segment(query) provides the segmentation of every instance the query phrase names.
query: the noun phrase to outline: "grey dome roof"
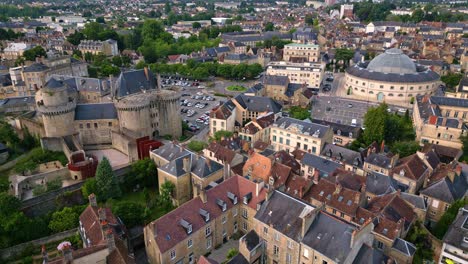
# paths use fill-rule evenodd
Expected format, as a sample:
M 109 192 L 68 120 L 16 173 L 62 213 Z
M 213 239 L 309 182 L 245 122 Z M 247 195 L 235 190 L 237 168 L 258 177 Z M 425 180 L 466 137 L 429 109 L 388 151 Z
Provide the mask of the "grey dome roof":
M 387 50 L 383 53 L 374 58 L 367 66 L 367 70 L 372 71 L 384 73 L 393 73 L 402 74 L 413 73 L 417 73 L 417 69 L 415 64 L 408 56 L 403 53 L 400 49 L 393 48 Z

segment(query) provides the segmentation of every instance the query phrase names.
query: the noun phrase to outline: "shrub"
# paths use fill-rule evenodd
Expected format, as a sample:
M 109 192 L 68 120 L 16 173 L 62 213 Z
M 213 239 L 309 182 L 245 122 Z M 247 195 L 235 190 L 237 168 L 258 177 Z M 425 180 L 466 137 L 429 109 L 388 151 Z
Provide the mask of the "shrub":
M 199 152 L 203 150 L 206 146 L 206 144 L 205 142 L 192 140 L 188 145 L 187 147 L 191 150 L 195 152 Z

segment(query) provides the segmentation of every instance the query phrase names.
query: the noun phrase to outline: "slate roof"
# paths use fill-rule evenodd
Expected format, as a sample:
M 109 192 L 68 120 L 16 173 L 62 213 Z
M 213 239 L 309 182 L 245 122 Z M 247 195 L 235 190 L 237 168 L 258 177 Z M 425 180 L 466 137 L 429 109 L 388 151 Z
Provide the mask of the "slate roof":
M 242 239 L 242 241 L 245 241 L 247 249 L 250 251 L 252 250 L 259 245 L 260 241 L 260 237 L 258 235 L 255 231 L 256 230 L 250 230 Z
M 413 256 L 416 251 L 416 246 L 413 244 L 400 238 L 396 238 L 392 246 L 392 248 L 397 250 L 407 256 Z
M 113 103 L 99 103 L 95 104 L 77 104 L 75 111 L 75 120 L 89 120 L 110 119 L 117 119 L 118 117 L 116 109 Z
M 439 105 L 452 106 L 457 107 L 461 107 L 468 108 L 468 99 L 449 97 L 431 96 L 430 100 L 431 100 L 432 103 Z
M 266 75 L 263 79 L 263 84 L 266 85 L 273 85 L 284 86 L 288 85 L 289 81 L 289 80 L 288 76 L 270 75 Z
M 172 143 L 165 144 L 157 149 L 151 151 L 155 154 L 159 156 L 168 161 L 172 161 L 173 160 L 191 153 L 191 152 L 180 146 L 171 142 Z
M 468 183 L 467 179 L 468 171 L 468 165 L 462 164 L 463 171 L 460 176 L 454 175 L 454 181 L 452 182 L 448 176 L 443 178 L 420 191 L 421 194 L 427 196 L 437 199 L 450 204 L 463 197 L 468 195 Z
M 321 156 L 328 157 L 328 158 L 354 166 L 362 168 L 363 162 L 363 158 L 361 154 L 361 153 L 339 146 L 333 144 L 327 143 L 321 153 Z
M 350 75 L 365 79 L 381 81 L 386 82 L 393 82 L 402 83 L 400 82 L 410 83 L 429 82 L 438 80 L 440 77 L 437 73 L 430 70 L 425 70 L 418 68 L 418 73 L 386 73 L 371 71 L 365 68 L 367 67 L 361 63 L 357 64 L 347 68 L 346 71 Z
M 197 176 L 201 178 L 204 178 L 209 176 L 218 171 L 223 169 L 223 165 L 220 164 L 214 161 L 212 161 L 204 157 L 199 157 L 201 158 L 198 158 L 194 165 L 194 168 L 192 169 L 192 173 Z
M 300 163 L 314 168 L 320 171 L 321 174 L 330 175 L 337 170 L 337 169 L 342 167 L 342 165 L 341 164 L 324 158 L 313 154 L 307 153 L 305 153 Z
M 269 199 L 265 201 L 255 215 L 255 219 L 262 223 L 267 225 L 293 240 L 297 242 L 301 241 L 302 225 L 302 218 L 299 216 L 304 216 L 314 211 L 315 207 L 283 193 L 279 191 L 275 190 Z
M 357 255 L 353 261 L 352 264 L 378 264 L 387 263 L 388 257 L 384 255 L 382 251 L 375 249 L 370 246 L 366 244 L 362 244 L 362 245 Z
M 423 197 L 417 195 L 411 194 L 405 192 L 401 192 L 400 197 L 406 201 L 411 204 L 415 207 L 419 209 L 426 210 L 426 205 Z
M 328 258 L 333 260 L 337 263 L 342 263 L 351 251 L 351 247 L 352 232 L 357 229 L 354 226 L 336 218 L 324 212 L 320 212 L 316 217 L 303 239 L 302 243 L 317 251 Z
M 294 128 L 292 127 L 297 128 L 300 132 L 306 135 L 310 135 L 311 136 L 316 135 L 317 138 L 321 138 L 325 136 L 325 134 L 329 131 L 330 127 L 328 126 L 323 125 L 315 123 L 309 122 L 287 117 L 282 117 L 275 122 L 274 127 L 277 127 L 288 130 Z
M 122 97 L 133 94 L 141 92 L 143 90 L 149 90 L 157 88 L 157 82 L 156 78 L 152 72 L 148 69 L 148 79 L 145 74 L 145 70 L 143 69 L 141 70 L 134 70 L 130 71 L 122 72 L 118 78 L 115 83 L 115 95 L 118 97 Z
M 24 68 L 23 71 L 26 72 L 36 72 L 45 71 L 49 69 L 50 68 L 42 63 L 35 63 L 31 65 Z
M 448 230 L 443 239 L 444 243 L 451 245 L 466 251 L 468 250 L 468 244 L 464 240 L 468 235 L 468 205 L 465 205 L 465 207 L 460 209 L 456 218 L 450 226 Z
M 383 154 L 379 153 L 371 153 L 370 155 L 366 157 L 365 162 L 378 166 L 382 168 L 386 168 L 387 169 L 392 168 L 391 159 L 391 158 Z
M 239 253 L 227 262 L 225 263 L 228 264 L 250 264 L 245 258 L 242 254 Z
M 330 126 L 333 130 L 334 134 L 337 135 L 353 138 L 357 138 L 361 132 L 361 128 L 343 124 L 340 124 L 328 121 L 316 119 L 312 119 L 312 122 L 324 125 Z
M 185 228 L 179 224 L 181 219 L 183 219 L 192 225 L 192 234 L 200 230 L 208 224 L 214 224 L 213 220 L 225 213 L 216 202 L 218 198 L 222 200 L 226 203 L 227 210 L 229 210 L 234 206 L 233 202 L 228 196 L 228 192 L 234 194 L 238 199 L 239 203 L 243 202 L 243 198 L 247 196 L 251 197 L 247 202 L 248 206 L 253 209 L 257 209 L 257 204 L 262 202 L 265 198 L 266 190 L 262 188 L 258 196 L 256 194 L 256 183 L 239 176 L 233 176 L 216 186 L 206 191 L 207 202 L 204 204 L 200 197 L 198 196 L 180 206 L 169 213 L 150 223 L 146 228 L 151 228 L 156 236 L 154 239 L 162 254 L 166 252 L 182 241 L 192 235 L 188 234 Z M 210 220 L 207 224 L 204 217 L 200 215 L 200 208 L 210 213 Z
M 158 168 L 172 175 L 177 177 L 185 175 L 187 173 L 191 172 L 194 163 L 193 162 L 195 158 L 193 154 L 188 152 L 184 155 L 181 155 L 181 156 Z M 184 168 L 184 159 L 188 159 L 189 168 Z
M 281 111 L 282 107 L 279 103 L 272 99 L 268 97 L 252 96 L 248 96 L 244 94 L 240 94 L 234 98 L 243 108 L 253 112 L 270 112 L 277 113 Z
M 294 94 L 295 92 L 303 87 L 303 84 L 291 83 L 289 83 L 285 92 L 285 94 L 287 97 L 291 97 L 295 95 Z
M 366 178 L 366 192 L 368 192 L 377 195 L 382 195 L 391 193 L 395 192 L 398 188 L 396 180 L 395 180 L 391 177 L 375 172 L 371 172 Z

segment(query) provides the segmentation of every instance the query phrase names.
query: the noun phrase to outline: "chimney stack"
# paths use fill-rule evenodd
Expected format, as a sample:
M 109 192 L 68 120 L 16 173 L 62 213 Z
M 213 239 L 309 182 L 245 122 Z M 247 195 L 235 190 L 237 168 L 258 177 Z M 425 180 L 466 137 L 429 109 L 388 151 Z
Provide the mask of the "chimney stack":
M 187 156 L 183 158 L 183 168 L 186 173 L 190 173 L 191 171 L 191 167 L 190 162 L 191 164 L 190 160 L 190 156 Z
M 262 181 L 260 181 L 256 183 L 256 196 L 258 196 L 261 191 L 262 190 L 264 186 L 264 182 Z
M 314 171 L 313 178 L 313 182 L 314 184 L 318 184 L 318 183 L 320 179 L 320 175 L 319 170 L 315 169 Z
M 207 197 L 206 190 L 204 188 L 200 188 L 200 198 L 201 200 L 204 204 L 207 203 Z
M 109 252 L 111 252 L 116 248 L 114 235 L 112 229 L 108 229 L 110 230 L 107 230 L 106 237 L 107 244 Z
M 144 72 L 146 80 L 149 81 L 149 72 L 148 67 L 144 67 Z
M 341 192 L 342 188 L 341 184 L 339 183 L 338 183 L 335 185 L 336 187 L 334 194 L 337 194 Z
M 42 245 L 42 249 L 41 249 L 43 260 L 43 264 L 49 263 L 48 262 L 48 255 L 45 245 Z
M 97 207 L 97 202 L 96 197 L 94 193 L 93 193 L 88 196 L 88 197 L 90 205 L 90 206 Z
M 99 210 L 98 208 L 98 213 L 99 219 L 101 222 L 104 221 L 106 221 L 106 213 L 104 208 L 100 208 Z

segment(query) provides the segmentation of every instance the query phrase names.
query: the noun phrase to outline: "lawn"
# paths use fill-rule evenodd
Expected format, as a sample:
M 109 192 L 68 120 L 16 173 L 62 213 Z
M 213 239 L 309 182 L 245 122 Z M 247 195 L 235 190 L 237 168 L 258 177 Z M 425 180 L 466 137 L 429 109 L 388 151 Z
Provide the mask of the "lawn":
M 226 89 L 230 91 L 243 92 L 247 90 L 247 88 L 239 85 L 230 85 L 232 86 L 228 86 Z

